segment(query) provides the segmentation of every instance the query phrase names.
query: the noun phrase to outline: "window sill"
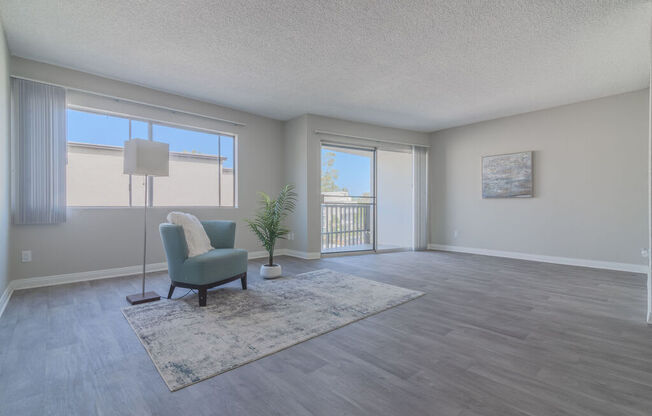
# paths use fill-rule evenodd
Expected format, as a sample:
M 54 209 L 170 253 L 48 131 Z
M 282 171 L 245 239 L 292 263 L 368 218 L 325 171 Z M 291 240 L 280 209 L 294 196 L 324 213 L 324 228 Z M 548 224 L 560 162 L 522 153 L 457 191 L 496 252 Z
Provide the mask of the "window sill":
M 148 209 L 151 210 L 163 210 L 186 209 L 211 209 L 230 210 L 234 210 L 240 208 L 236 206 L 186 206 L 181 205 L 177 206 L 149 206 Z M 144 206 L 67 206 L 67 209 L 76 211 L 87 210 L 123 210 L 142 209 Z

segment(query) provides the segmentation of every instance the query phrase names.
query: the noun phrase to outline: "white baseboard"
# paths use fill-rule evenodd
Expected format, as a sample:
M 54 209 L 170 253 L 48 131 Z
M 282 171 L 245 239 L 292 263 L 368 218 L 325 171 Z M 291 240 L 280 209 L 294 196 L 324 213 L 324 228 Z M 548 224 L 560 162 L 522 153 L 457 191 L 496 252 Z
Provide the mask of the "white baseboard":
M 13 286 L 13 290 L 18 290 L 48 286 L 65 284 L 102 279 L 126 276 L 138 274 L 142 272 L 142 265 L 137 266 L 132 266 L 117 268 L 90 271 L 56 275 L 17 279 L 10 282 Z M 155 272 L 167 270 L 167 263 L 155 263 L 146 265 L 146 272 Z
M 304 252 L 295 250 L 287 249 L 276 249 L 274 255 L 277 256 L 289 256 L 304 259 L 317 259 L 321 258 L 321 254 L 319 253 Z M 248 258 L 251 259 L 266 258 L 269 254 L 265 251 L 257 251 L 255 252 L 249 252 Z
M 0 318 L 6 307 L 13 292 L 18 290 L 58 285 L 88 281 L 126 276 L 138 274 L 142 272 L 142 265 L 90 271 L 56 275 L 17 279 L 9 282 L 5 290 L 0 298 Z M 274 254 L 279 255 L 284 255 L 306 259 L 316 259 L 320 258 L 320 253 L 307 253 L 294 250 L 280 249 Z M 155 272 L 167 270 L 167 263 L 158 263 L 148 264 L 146 268 L 146 272 Z M 264 258 L 268 255 L 266 251 L 257 251 L 248 253 L 248 259 Z
M 17 290 L 73 283 L 85 281 L 118 277 L 139 274 L 142 270 L 142 265 L 90 271 L 56 275 L 17 279 L 10 282 L 13 287 L 13 290 Z M 306 259 L 310 259 L 319 258 L 319 253 L 306 253 L 293 250 L 279 249 L 275 254 L 279 256 L 284 255 Z M 167 262 L 148 264 L 146 268 L 147 272 L 155 272 L 167 270 Z M 248 252 L 248 259 L 264 258 L 268 255 L 266 251 Z
M 601 261 L 596 260 L 561 257 L 533 254 L 517 252 L 493 250 L 489 249 L 477 248 L 436 244 L 428 244 L 428 250 L 434 250 L 465 253 L 525 260 L 548 263 L 612 270 L 639 273 L 647 273 L 648 269 L 647 265 Z
M 320 259 L 321 257 L 321 253 L 317 252 L 305 252 L 289 249 L 282 249 L 283 253 L 288 256 L 304 259 L 311 260 L 316 259 Z
M 0 298 L 0 317 L 1 317 L 14 291 L 12 283 L 10 280 Z
M 17 279 L 9 282 L 5 291 L 0 299 L 0 317 L 1 317 L 14 291 L 19 290 L 73 283 L 126 276 L 140 274 L 142 271 L 142 265 L 90 271 L 56 275 Z M 167 263 L 153 263 L 146 266 L 146 272 L 155 272 L 167 270 Z
M 248 259 L 253 259 L 266 258 L 268 255 L 269 254 L 265 251 L 257 251 L 253 252 L 248 252 Z M 277 250 L 280 251 L 282 250 Z

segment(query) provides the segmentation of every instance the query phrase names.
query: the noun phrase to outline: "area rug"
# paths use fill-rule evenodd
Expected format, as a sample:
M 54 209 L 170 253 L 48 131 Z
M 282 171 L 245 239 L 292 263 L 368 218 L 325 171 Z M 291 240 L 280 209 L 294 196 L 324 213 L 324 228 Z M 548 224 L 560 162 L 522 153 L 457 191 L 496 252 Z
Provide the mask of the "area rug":
M 122 312 L 142 343 L 169 389 L 174 391 L 243 365 L 312 338 L 421 296 L 424 293 L 324 269 L 285 278 L 252 284 L 246 291 L 234 288 L 224 288 L 208 292 L 207 307 L 199 307 L 196 295 L 178 300 L 167 300 L 124 308 Z

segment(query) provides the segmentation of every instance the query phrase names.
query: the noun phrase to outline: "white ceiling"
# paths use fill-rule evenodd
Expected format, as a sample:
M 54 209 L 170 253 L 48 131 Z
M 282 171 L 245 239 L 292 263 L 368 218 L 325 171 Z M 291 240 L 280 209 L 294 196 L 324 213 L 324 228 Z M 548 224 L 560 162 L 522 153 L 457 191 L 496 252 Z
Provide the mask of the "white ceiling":
M 0 10 L 10 49 L 14 55 L 89 72 L 283 120 L 309 113 L 424 131 L 429 131 L 645 88 L 649 83 L 651 1 L 543 0 L 439 0 L 348 1 L 336 0 L 223 0 L 219 2 L 204 0 L 99 1 L 93 0 L 0 0 Z

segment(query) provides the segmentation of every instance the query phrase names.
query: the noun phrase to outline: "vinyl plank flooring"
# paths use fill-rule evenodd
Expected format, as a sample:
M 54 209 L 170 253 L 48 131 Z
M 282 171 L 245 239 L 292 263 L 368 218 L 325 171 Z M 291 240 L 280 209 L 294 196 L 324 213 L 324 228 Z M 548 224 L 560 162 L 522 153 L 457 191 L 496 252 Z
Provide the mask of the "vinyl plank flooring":
M 286 276 L 327 268 L 427 293 L 420 298 L 173 393 L 168 390 L 146 352 L 119 310 L 127 304 L 124 296 L 139 291 L 139 275 L 16 291 L 0 321 L 0 415 L 344 415 L 395 415 L 412 414 L 449 416 L 650 415 L 652 404 L 652 329 L 644 324 L 645 275 L 464 254 L 437 252 L 405 252 L 308 260 L 280 257 Z M 165 296 L 169 283 L 166 272 L 148 275 L 148 287 Z M 256 259 L 249 262 L 249 282 L 259 281 L 258 269 L 265 259 Z M 228 285 L 237 289 L 238 281 Z

